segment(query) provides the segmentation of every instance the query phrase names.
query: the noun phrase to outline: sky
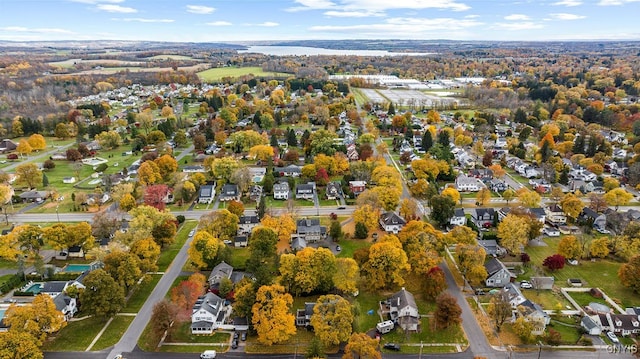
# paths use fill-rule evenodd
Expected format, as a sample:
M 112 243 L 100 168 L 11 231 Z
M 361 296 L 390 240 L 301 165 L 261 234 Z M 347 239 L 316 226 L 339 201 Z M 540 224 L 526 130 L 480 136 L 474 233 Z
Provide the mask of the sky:
M 514 1 L 492 0 L 0 0 L 0 40 L 22 41 L 75 40 L 136 40 L 192 42 L 237 42 L 279 40 L 356 39 L 418 39 L 525 41 L 570 40 L 640 40 L 640 0 L 524 0 Z

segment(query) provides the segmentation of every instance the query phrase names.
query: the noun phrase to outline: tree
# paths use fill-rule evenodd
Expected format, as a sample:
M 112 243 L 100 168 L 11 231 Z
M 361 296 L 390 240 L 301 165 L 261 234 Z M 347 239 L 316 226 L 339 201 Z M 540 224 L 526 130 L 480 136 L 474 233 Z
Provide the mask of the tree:
M 274 155 L 274 148 L 268 145 L 257 145 L 252 147 L 249 150 L 249 156 L 258 160 L 265 161 L 270 160 L 268 159 L 273 159 Z
M 162 180 L 162 176 L 159 168 L 157 164 L 153 161 L 144 161 L 140 166 L 137 173 L 138 177 L 138 181 L 145 186 L 152 185 L 158 183 Z
M 514 333 L 520 337 L 524 343 L 529 343 L 533 341 L 534 337 L 532 333 L 534 328 L 533 323 L 527 320 L 523 316 L 519 316 L 516 320 L 513 325 Z
M 43 136 L 39 134 L 32 134 L 27 140 L 29 144 L 34 151 L 38 151 L 43 150 L 46 148 L 46 142 Z
M 29 144 L 27 140 L 23 139 L 21 140 L 20 140 L 16 148 L 16 151 L 22 156 L 26 155 L 28 156 L 33 150 L 31 146 Z
M 503 199 L 506 201 L 507 205 L 508 205 L 511 200 L 516 196 L 516 192 L 511 188 L 507 188 L 502 194 Z
M 215 237 L 221 240 L 233 240 L 237 232 L 239 220 L 237 216 L 226 209 L 215 211 L 201 217 L 199 228 L 205 230 Z
M 155 207 L 159 210 L 164 210 L 166 206 L 165 199 L 169 196 L 170 192 L 169 187 L 164 184 L 154 184 L 146 187 L 144 191 L 144 203 L 149 206 Z
M 271 229 L 277 233 L 279 241 L 288 242 L 296 229 L 296 224 L 294 218 L 289 214 L 285 214 L 277 217 L 272 217 L 268 215 L 263 216 L 261 220 L 261 225 Z
M 107 150 L 118 148 L 122 143 L 122 138 L 118 132 L 111 130 L 113 131 L 105 131 L 95 136 L 95 140 L 100 144 L 100 146 Z
M 21 332 L 13 330 L 10 330 L 5 333 L 0 334 L 0 358 L 15 359 L 41 359 L 44 357 L 37 341 L 33 336 L 25 332 Z
M 497 234 L 500 239 L 500 245 L 510 252 L 510 253 L 517 254 L 521 253 L 521 246 L 526 245 L 528 241 L 529 223 L 526 217 L 513 214 L 509 214 L 499 223 Z
M 368 236 L 368 231 L 367 227 L 364 223 L 360 222 L 356 222 L 355 227 L 354 233 L 354 237 L 357 239 L 366 239 Z
M 178 164 L 175 158 L 170 155 L 166 154 L 161 156 L 154 161 L 158 168 L 160 174 L 162 178 L 165 182 L 168 182 L 176 172 L 178 168 Z
M 432 197 L 430 202 L 431 212 L 431 218 L 437 222 L 441 227 L 443 227 L 448 224 L 452 216 L 454 215 L 455 203 L 449 196 L 437 195 Z
M 583 253 L 582 247 L 580 243 L 576 237 L 572 235 L 570 235 L 562 238 L 558 244 L 557 250 L 559 254 L 566 258 L 571 259 L 575 259 L 581 257 Z
M 201 269 L 212 268 L 215 264 L 221 246 L 223 246 L 218 239 L 208 232 L 203 230 L 199 230 L 195 234 L 188 250 L 189 261 L 197 268 Z
M 134 197 L 130 194 L 126 193 L 119 202 L 119 206 L 121 210 L 127 212 L 133 209 L 136 205 L 136 201 Z
M 35 163 L 24 163 L 17 166 L 15 172 L 17 178 L 17 182 L 26 184 L 30 188 L 36 188 L 37 184 L 42 183 L 43 174 L 41 170 L 40 171 Z
M 283 287 L 279 285 L 272 285 L 270 286 L 261 286 L 258 290 L 256 296 L 256 301 L 252 308 L 252 323 L 258 335 L 258 341 L 262 344 L 268 346 L 286 341 L 296 332 L 294 315 L 290 313 L 290 308 L 293 302 L 291 295 L 285 292 Z
M 227 183 L 231 181 L 230 180 L 232 175 L 241 165 L 235 158 L 231 157 L 225 157 L 219 158 L 208 157 L 205 161 L 205 167 L 211 170 L 215 178 L 217 178 Z M 213 159 L 209 162 L 209 158 Z
M 332 239 L 332 240 L 336 242 L 341 240 L 343 236 L 342 227 L 339 221 L 337 220 L 332 220 L 331 223 L 330 227 L 329 234 Z
M 541 198 L 539 194 L 533 191 L 524 188 L 518 191 L 517 196 L 518 194 L 518 199 L 524 207 L 534 208 L 540 206 Z
M 446 187 L 441 193 L 442 196 L 447 196 L 451 198 L 454 202 L 454 203 L 458 203 L 461 199 L 461 196 L 459 192 L 453 187 Z
M 33 256 L 36 256 L 43 245 L 42 231 L 39 226 L 31 225 L 21 225 L 12 229 L 12 234 L 16 237 L 19 248 L 25 251 Z
M 575 221 L 578 216 L 582 211 L 584 207 L 584 203 L 576 196 L 574 194 L 568 193 L 563 198 L 560 202 L 562 208 L 564 213 Z
M 178 315 L 182 320 L 189 319 L 192 312 L 192 309 L 198 299 L 203 293 L 204 286 L 197 280 L 192 280 L 190 279 L 182 281 L 176 286 L 172 288 L 170 293 L 171 301 L 175 304 L 178 311 Z M 198 273 L 197 274 L 202 275 Z
M 69 247 L 67 231 L 68 231 L 67 225 L 63 223 L 57 223 L 53 225 L 45 228 L 44 228 L 42 232 L 45 243 L 57 250 L 61 250 Z
M 132 245 L 130 249 L 130 253 L 138 257 L 139 261 L 139 267 L 142 273 L 155 272 L 158 268 L 156 263 L 160 255 L 161 249 L 159 245 L 151 238 L 136 240 Z
M 55 333 L 61 329 L 67 324 L 63 314 L 57 309 L 52 297 L 46 294 L 40 294 L 35 296 L 31 305 L 25 306 L 21 306 L 13 305 L 8 308 L 4 319 L 5 324 L 9 326 L 11 331 L 28 333 L 37 340 L 40 346 L 46 338 L 47 334 Z
M 593 209 L 594 211 L 599 212 L 607 208 L 607 203 L 605 200 L 603 195 L 598 193 L 592 192 L 588 194 L 589 204 L 589 208 Z
M 436 266 L 429 269 L 426 276 L 425 276 L 423 285 L 424 291 L 423 291 L 425 298 L 429 300 L 433 300 L 444 291 L 447 287 L 446 280 L 443 272 L 440 268 Z
M 558 269 L 562 269 L 564 267 L 566 259 L 562 255 L 558 254 L 554 254 L 545 258 L 543 262 L 543 266 L 547 267 L 549 270 L 554 271 Z
M 280 258 L 280 265 L 279 269 L 280 275 L 279 281 L 285 288 L 289 292 L 297 296 L 311 293 L 315 291 L 329 291 L 333 286 L 332 279 L 336 269 L 335 262 L 335 257 L 327 248 L 320 248 L 316 249 L 307 247 L 293 254 L 283 254 Z
M 275 231 L 266 227 L 259 226 L 252 231 L 249 244 L 249 257 L 246 262 L 247 271 L 253 273 L 256 279 L 256 285 L 260 285 L 270 283 L 277 270 L 277 260 L 278 262 L 277 249 L 278 237 Z
M 604 258 L 610 253 L 609 244 L 609 238 L 605 237 L 602 237 L 592 240 L 589 247 L 591 257 Z
M 489 201 L 491 197 L 491 193 L 489 189 L 485 187 L 484 187 L 477 192 L 476 199 L 480 206 L 482 206 L 487 202 Z
M 619 208 L 619 206 L 625 206 L 634 198 L 633 195 L 622 188 L 615 188 L 604 194 L 603 198 L 609 206 L 615 206 L 616 212 Z
M 120 286 L 124 286 L 127 291 L 139 280 L 142 274 L 139 263 L 139 258 L 133 253 L 121 251 L 115 251 L 108 254 L 104 259 L 104 269 Z
M 358 291 L 357 285 L 359 278 L 359 268 L 357 262 L 351 258 L 336 258 L 335 267 L 336 265 L 336 270 L 333 276 L 333 282 L 336 289 L 344 293 L 353 294 Z
M 379 211 L 368 204 L 360 206 L 353 212 L 353 218 L 355 223 L 362 223 L 366 228 L 368 232 L 376 230 L 378 226 L 379 216 Z
M 319 297 L 313 309 L 313 314 L 311 317 L 310 323 L 313 328 L 316 335 L 325 346 L 337 345 L 348 340 L 351 334 L 352 330 L 353 315 L 350 303 L 343 298 L 337 295 L 330 294 Z
M 156 341 L 159 342 L 162 336 L 172 328 L 172 325 L 176 319 L 177 309 L 175 305 L 166 299 L 158 302 L 153 306 L 152 313 L 149 322 L 153 338 L 157 338 Z
M 456 244 L 477 245 L 477 238 L 478 234 L 470 228 L 466 226 L 457 226 L 443 236 L 443 238 L 447 244 Z
M 434 315 L 435 325 L 435 329 L 445 329 L 451 326 L 460 324 L 462 321 L 461 315 L 462 311 L 455 298 L 451 294 L 444 292 L 439 295 L 436 299 L 436 310 Z
M 329 180 L 329 177 L 326 170 L 323 168 L 321 168 L 316 171 L 315 180 L 316 181 L 318 185 L 323 186 L 327 184 Z
M 502 326 L 507 319 L 511 318 L 512 314 L 512 307 L 510 301 L 508 292 L 502 291 L 498 291 L 497 293 L 493 294 L 490 300 L 488 311 L 489 314 L 495 323 L 497 332 L 499 332 Z
M 353 333 L 350 338 L 344 350 L 345 353 L 342 357 L 342 359 L 382 359 L 382 355 L 378 350 L 379 341 L 365 333 Z
M 114 279 L 103 269 L 97 269 L 89 273 L 84 280 L 85 290 L 81 292 L 80 299 L 83 308 L 83 312 L 103 318 L 111 317 L 121 310 L 124 305 L 125 299 L 124 290 L 122 286 L 118 285 Z
M 234 201 L 230 201 L 227 207 L 228 211 L 234 214 L 238 217 L 241 217 L 244 213 L 244 206 L 241 202 L 233 200 Z
M 401 246 L 400 242 L 396 237 L 395 242 L 391 240 L 381 241 L 372 245 L 369 250 L 369 257 L 362 267 L 362 274 L 368 284 L 374 289 L 386 289 L 400 286 L 405 283 L 403 277 L 411 268 L 407 256 Z
M 640 293 L 640 255 L 637 255 L 630 258 L 629 261 L 621 266 L 618 272 L 618 277 L 622 285 L 630 289 L 635 293 Z
M 494 177 L 501 178 L 505 176 L 506 175 L 506 171 L 504 170 L 500 164 L 494 164 L 489 167 L 489 168 L 493 173 Z

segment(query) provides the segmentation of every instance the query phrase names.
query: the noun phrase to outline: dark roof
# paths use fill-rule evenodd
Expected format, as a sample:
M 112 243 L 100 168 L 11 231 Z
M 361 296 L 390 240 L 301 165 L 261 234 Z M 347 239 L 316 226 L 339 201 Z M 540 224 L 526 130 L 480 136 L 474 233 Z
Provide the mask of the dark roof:
M 296 190 L 297 192 L 304 191 L 312 191 L 314 190 L 314 186 L 311 184 L 299 184 L 298 186 L 297 184 Z
M 486 269 L 489 276 L 491 276 L 496 273 L 503 269 L 507 269 L 506 268 L 503 263 L 496 258 L 492 258 L 491 260 L 486 263 L 485 264 L 485 269 Z
M 72 246 L 68 248 L 68 252 L 71 253 L 80 253 L 82 250 L 82 248 L 83 247 L 75 245 L 77 246 Z
M 209 277 L 209 279 L 216 277 L 224 278 L 228 278 L 230 277 L 232 272 L 233 272 L 233 267 L 225 262 L 223 261 L 217 265 L 213 268 Z
M 256 215 L 244 215 L 239 217 L 239 223 L 242 224 L 256 224 L 260 222 L 259 219 L 260 218 Z
M 221 192 L 224 195 L 237 195 L 238 193 L 238 186 L 235 184 L 226 184 L 222 187 Z
M 495 211 L 493 208 L 475 208 L 475 213 L 477 217 L 477 218 L 482 217 L 484 217 L 486 213 L 487 214 L 491 216 L 493 218 Z
M 413 294 L 409 292 L 403 287 L 401 290 L 395 293 L 388 299 L 392 306 L 399 308 L 403 308 L 408 306 L 416 309 L 417 311 L 417 306 Z
M 381 222 L 385 225 L 403 225 L 407 223 L 404 219 L 394 212 L 386 212 L 382 214 L 381 214 L 380 218 Z
M 237 243 L 243 243 L 248 241 L 247 236 L 245 235 L 240 235 L 242 236 L 238 236 L 234 237 L 234 242 Z
M 493 254 L 497 254 L 498 247 L 497 242 L 496 240 L 478 240 L 478 244 L 485 249 L 486 254 L 493 255 Z
M 583 218 L 595 219 L 600 216 L 599 215 L 597 212 L 592 209 L 588 207 L 584 207 L 581 214 Z
M 465 217 L 465 213 L 463 208 L 455 208 L 454 211 L 454 217 Z
M 44 282 L 41 292 L 50 293 L 62 293 L 67 283 L 67 281 L 51 281 L 49 282 Z
M 202 185 L 200 188 L 200 192 L 199 196 L 205 198 L 214 196 L 213 195 L 213 188 L 215 188 L 211 185 Z
M 531 208 L 530 207 L 529 212 L 539 218 L 544 217 L 546 214 L 545 210 L 542 208 L 538 207 L 536 208 Z
M 588 330 L 599 327 L 598 326 L 598 325 L 592 318 L 588 316 L 584 316 L 581 320 L 581 324 Z

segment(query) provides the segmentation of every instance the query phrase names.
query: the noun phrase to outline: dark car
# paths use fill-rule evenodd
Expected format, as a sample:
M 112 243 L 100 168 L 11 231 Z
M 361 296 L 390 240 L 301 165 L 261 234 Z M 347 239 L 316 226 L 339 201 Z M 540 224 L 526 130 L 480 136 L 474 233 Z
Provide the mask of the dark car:
M 235 338 L 232 342 L 231 348 L 233 349 L 237 349 L 238 347 L 238 340 L 236 339 Z
M 237 340 L 239 338 L 239 334 L 238 332 L 234 332 L 233 337 L 234 340 Z
M 246 341 L 247 337 L 247 333 L 245 332 L 244 331 L 241 335 L 241 339 L 242 341 Z
M 384 344 L 383 348 L 386 349 L 395 351 L 399 351 L 400 349 L 400 345 L 395 343 L 387 343 L 385 344 Z

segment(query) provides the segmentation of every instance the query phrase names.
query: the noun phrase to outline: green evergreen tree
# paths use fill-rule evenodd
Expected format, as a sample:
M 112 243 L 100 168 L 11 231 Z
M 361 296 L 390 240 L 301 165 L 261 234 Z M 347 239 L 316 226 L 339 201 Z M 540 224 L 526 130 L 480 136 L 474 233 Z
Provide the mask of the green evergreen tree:
M 287 134 L 287 142 L 289 146 L 293 147 L 297 147 L 298 145 L 298 143 L 296 135 L 294 130 L 290 128 Z
M 257 214 L 260 219 L 263 218 L 266 211 L 266 201 L 265 196 L 261 196 L 260 201 L 258 207 Z
M 396 113 L 395 108 L 392 102 L 391 104 L 390 102 L 388 110 L 387 115 L 391 117 L 395 115 Z
M 584 134 L 580 134 L 575 137 L 574 145 L 572 151 L 575 154 L 584 154 L 585 146 L 585 141 Z
M 368 235 L 368 231 L 366 226 L 364 223 L 358 222 L 357 222 L 355 226 L 355 232 L 354 234 L 355 238 L 360 239 L 366 239 Z
M 273 147 L 278 147 L 278 141 L 277 137 L 274 132 L 274 134 L 271 135 L 270 140 L 270 145 Z
M 428 130 L 426 130 L 422 138 L 422 150 L 426 152 L 427 151 L 433 146 L 433 139 L 430 131 Z

